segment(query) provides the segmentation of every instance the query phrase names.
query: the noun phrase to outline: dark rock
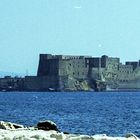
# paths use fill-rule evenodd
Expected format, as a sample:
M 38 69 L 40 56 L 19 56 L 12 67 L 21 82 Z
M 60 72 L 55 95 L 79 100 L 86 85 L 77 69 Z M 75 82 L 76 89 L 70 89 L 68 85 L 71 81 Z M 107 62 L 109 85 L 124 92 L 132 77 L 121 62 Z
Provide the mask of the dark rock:
M 68 132 L 62 132 L 65 134 L 71 134 Z
M 52 130 L 59 131 L 56 124 L 54 122 L 47 120 L 46 121 L 42 121 L 37 124 L 37 128 L 40 130 L 46 130 L 47 131 Z
M 24 126 L 19 124 L 13 123 L 12 123 L 14 128 L 16 129 L 21 128 L 26 128 Z

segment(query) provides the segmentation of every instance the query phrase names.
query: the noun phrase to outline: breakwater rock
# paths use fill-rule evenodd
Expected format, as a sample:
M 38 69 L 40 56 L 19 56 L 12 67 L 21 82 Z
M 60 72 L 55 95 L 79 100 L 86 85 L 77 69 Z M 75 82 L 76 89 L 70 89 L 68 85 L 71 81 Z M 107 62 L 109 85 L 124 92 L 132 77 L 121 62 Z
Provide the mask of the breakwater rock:
M 85 135 L 71 134 L 60 132 L 57 127 L 56 124 L 51 121 L 47 121 L 39 122 L 36 126 L 32 127 L 25 127 L 21 125 L 9 122 L 0 121 L 0 140 L 140 140 L 138 137 L 133 134 L 128 134 L 124 137 L 114 137 L 108 136 L 104 134 L 96 135 L 88 136 L 90 135 Z

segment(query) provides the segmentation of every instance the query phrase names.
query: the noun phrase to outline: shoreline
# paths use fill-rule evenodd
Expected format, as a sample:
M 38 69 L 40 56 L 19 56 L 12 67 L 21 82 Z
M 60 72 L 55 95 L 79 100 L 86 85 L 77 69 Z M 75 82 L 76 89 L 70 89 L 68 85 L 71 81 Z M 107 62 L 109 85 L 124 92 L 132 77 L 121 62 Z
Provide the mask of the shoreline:
M 76 134 L 71 134 L 63 132 L 61 132 L 57 129 L 57 125 L 53 122 L 49 120 L 45 120 L 47 121 L 39 122 L 36 126 L 30 127 L 28 127 L 28 128 L 22 125 L 9 122 L 0 121 L 0 140 L 140 140 L 138 137 L 131 133 L 130 134 L 126 134 L 124 137 L 120 137 L 116 136 L 117 137 L 108 136 L 105 134 L 86 135 Z
M 140 92 L 140 90 L 118 90 L 104 91 L 52 91 L 54 92 L 50 91 L 21 91 L 16 90 L 12 91 L 0 91 L 0 93 L 94 93 L 92 94 L 96 93 L 100 93 L 98 94 L 103 93 L 121 93 L 121 92 L 125 93 L 129 92 L 128 93 L 132 92 L 136 93 Z

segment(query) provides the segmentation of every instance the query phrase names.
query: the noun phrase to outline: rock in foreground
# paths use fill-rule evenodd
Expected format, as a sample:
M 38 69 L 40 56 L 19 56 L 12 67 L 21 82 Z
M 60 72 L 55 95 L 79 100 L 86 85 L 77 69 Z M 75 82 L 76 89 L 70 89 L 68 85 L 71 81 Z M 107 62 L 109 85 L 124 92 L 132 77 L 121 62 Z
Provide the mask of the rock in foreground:
M 0 122 L 0 140 L 140 140 L 140 139 L 133 134 L 129 134 L 124 137 L 114 137 L 106 136 L 105 134 L 99 135 L 95 135 L 91 136 L 87 135 L 67 134 L 53 130 L 46 131 L 44 130 L 38 130 L 38 129 L 34 127 L 30 128 L 21 127 L 20 126 L 21 125 L 16 125 L 20 127 L 18 127 L 18 128 L 11 127 L 12 123 L 10 123 L 10 128 L 5 128 L 5 124 L 7 127 L 7 123 L 9 124 L 9 122 L 4 122 Z M 54 125 L 52 122 L 50 123 Z
M 56 124 L 53 122 L 49 120 L 45 121 L 41 121 L 37 124 L 37 128 L 40 130 L 44 130 L 47 131 L 52 130 L 59 131 Z
M 0 121 L 0 129 L 4 129 L 9 130 L 7 129 L 12 129 L 12 130 L 20 128 L 24 128 L 24 126 L 22 125 L 17 124 L 9 122 Z

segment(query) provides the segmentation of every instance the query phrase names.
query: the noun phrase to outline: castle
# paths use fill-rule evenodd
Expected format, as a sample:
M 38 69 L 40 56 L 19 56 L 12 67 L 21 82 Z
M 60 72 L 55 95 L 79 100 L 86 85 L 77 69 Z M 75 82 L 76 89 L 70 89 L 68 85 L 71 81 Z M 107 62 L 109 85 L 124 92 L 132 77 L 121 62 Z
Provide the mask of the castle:
M 96 89 L 98 85 L 97 84 L 97 83 L 102 84 L 98 86 L 104 86 L 101 88 L 105 89 L 104 84 L 108 86 L 109 88 L 114 89 L 139 89 L 140 87 L 136 82 L 139 83 L 140 75 L 140 61 L 136 62 L 127 62 L 123 65 L 120 61 L 120 58 L 109 57 L 105 55 L 101 57 L 83 56 L 76 56 L 62 55 L 40 54 L 39 64 L 37 74 L 38 75 L 34 77 L 28 76 L 30 77 L 25 77 L 25 85 L 28 89 L 32 89 L 36 88 L 37 91 L 39 88 L 43 90 L 53 89 L 59 91 L 69 91 L 82 90 L 87 90 Z
M 33 91 L 80 91 L 99 90 L 103 90 L 112 89 L 116 90 L 127 89 L 140 89 L 140 60 L 135 62 L 127 62 L 124 64 L 121 63 L 119 58 L 111 57 L 104 55 L 102 57 L 82 56 L 59 55 L 46 54 L 40 54 L 37 76 L 27 76 L 19 80 L 21 85 L 19 86 L 24 88 L 20 90 Z M 2 83 L 0 78 L 0 88 Z

